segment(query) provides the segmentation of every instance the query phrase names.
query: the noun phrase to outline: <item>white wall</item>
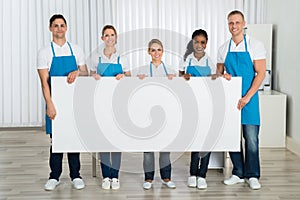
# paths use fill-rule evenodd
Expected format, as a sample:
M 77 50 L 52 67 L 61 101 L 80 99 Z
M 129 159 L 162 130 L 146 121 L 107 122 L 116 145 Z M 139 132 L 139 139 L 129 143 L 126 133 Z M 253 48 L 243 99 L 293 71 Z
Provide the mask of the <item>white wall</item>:
M 298 120 L 300 119 L 300 94 L 299 90 L 300 80 L 299 76 L 300 74 L 299 58 L 300 54 L 300 28 L 299 24 L 300 18 L 300 0 L 265 0 L 269 3 L 266 18 L 266 23 L 270 23 L 274 24 L 273 69 L 273 89 L 277 90 L 288 95 L 287 108 L 287 135 L 294 139 L 298 143 L 300 143 L 300 124 Z
M 218 47 L 231 36 L 228 31 L 226 16 L 230 10 L 237 9 L 244 11 L 248 23 L 264 23 L 264 0 L 249 1 L 243 0 L 229 0 L 223 1 L 215 0 L 121 0 L 27 0 L 2 0 L 0 4 L 0 121 L 0 127 L 42 126 L 44 117 L 44 107 L 40 84 L 36 68 L 36 56 L 38 49 L 50 42 L 51 34 L 48 29 L 48 20 L 53 13 L 63 13 L 68 23 L 68 29 L 67 36 L 68 40 L 81 46 L 87 57 L 99 45 L 100 41 L 99 35 L 104 24 L 112 24 L 116 27 L 119 34 L 118 44 L 126 50 L 125 54 L 130 54 L 130 62 L 133 68 L 149 63 L 146 49 L 148 41 L 154 37 L 158 37 L 163 41 L 165 48 L 165 63 L 178 66 L 185 49 L 186 44 L 195 29 L 202 28 L 208 32 L 209 42 L 206 51 L 215 61 Z M 135 42 L 140 45 L 134 46 Z

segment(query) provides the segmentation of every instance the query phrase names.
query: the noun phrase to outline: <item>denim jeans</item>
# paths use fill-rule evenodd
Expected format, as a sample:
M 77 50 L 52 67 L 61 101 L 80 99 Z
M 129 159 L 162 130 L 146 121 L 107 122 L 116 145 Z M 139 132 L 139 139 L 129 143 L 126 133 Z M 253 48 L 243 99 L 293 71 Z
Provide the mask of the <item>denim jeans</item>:
M 205 153 L 203 158 L 202 156 L 200 161 L 200 153 L 198 152 L 191 152 L 190 172 L 190 176 L 195 176 L 199 177 L 206 178 L 206 174 L 208 169 L 209 161 L 211 153 L 212 152 L 207 152 L 206 155 Z M 199 165 L 199 160 L 200 162 L 200 168 Z
M 101 152 L 100 154 L 100 158 L 101 162 L 100 162 L 102 173 L 103 178 L 118 178 L 119 176 L 119 172 L 121 161 L 121 152 Z
M 171 167 L 170 156 L 170 152 L 160 152 L 159 155 L 159 163 L 161 179 L 171 179 Z M 143 166 L 145 175 L 145 180 L 153 180 L 154 178 L 154 174 L 155 168 L 154 170 L 155 163 L 154 156 L 154 152 L 144 152 Z
M 230 152 L 230 156 L 233 164 L 233 167 L 232 174 L 237 176 L 241 178 L 252 178 L 250 177 L 260 178 L 260 169 L 259 148 L 259 143 L 258 139 L 259 131 L 259 125 L 242 125 L 243 135 L 243 137 L 245 141 L 245 159 L 244 161 L 242 143 L 241 144 L 241 151 L 239 152 Z
M 53 153 L 52 151 L 52 147 L 51 145 L 50 152 L 50 156 L 49 163 L 51 171 L 50 174 L 49 179 L 55 179 L 59 181 L 59 178 L 62 172 L 62 167 L 63 153 Z M 80 175 L 79 170 L 80 172 L 80 153 L 67 153 L 69 168 L 69 175 L 71 179 L 72 180 L 76 178 L 81 178 Z

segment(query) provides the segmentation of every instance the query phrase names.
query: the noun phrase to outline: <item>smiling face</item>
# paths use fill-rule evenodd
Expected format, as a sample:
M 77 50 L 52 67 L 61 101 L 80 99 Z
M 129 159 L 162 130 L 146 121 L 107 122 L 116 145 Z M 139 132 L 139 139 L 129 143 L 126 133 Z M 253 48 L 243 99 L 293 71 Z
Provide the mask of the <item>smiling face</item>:
M 193 45 L 194 53 L 197 54 L 203 54 L 206 48 L 207 42 L 207 40 L 205 36 L 201 35 L 198 35 L 194 37 L 193 40 Z
M 52 23 L 49 28 L 52 33 L 53 39 L 56 40 L 61 39 L 65 39 L 65 35 L 67 30 L 67 26 L 64 20 L 60 18 L 56 18 L 58 19 L 55 19 Z
M 228 17 L 228 26 L 229 30 L 233 37 L 234 36 L 238 36 L 243 35 L 243 29 L 245 26 L 245 22 L 243 16 L 240 14 L 233 14 Z
M 152 43 L 149 48 L 148 50 L 149 56 L 150 54 L 152 58 L 152 62 L 160 62 L 163 54 L 163 48 L 160 44 L 156 43 Z
M 112 47 L 116 44 L 117 38 L 116 32 L 112 29 L 108 28 L 109 29 L 105 29 L 103 32 L 103 34 L 101 38 L 105 44 L 106 47 Z

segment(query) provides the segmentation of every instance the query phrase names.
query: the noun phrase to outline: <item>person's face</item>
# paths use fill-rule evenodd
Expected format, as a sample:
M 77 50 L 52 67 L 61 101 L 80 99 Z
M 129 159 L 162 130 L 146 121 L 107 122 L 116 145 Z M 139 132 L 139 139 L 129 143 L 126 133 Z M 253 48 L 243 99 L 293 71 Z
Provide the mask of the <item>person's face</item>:
M 244 21 L 242 16 L 239 14 L 236 14 L 229 16 L 228 21 L 228 26 L 229 30 L 232 35 L 232 36 L 236 36 L 242 34 L 243 34 L 243 29 L 245 25 L 245 21 Z
M 204 53 L 205 48 L 206 50 L 207 41 L 205 37 L 206 36 L 200 35 L 198 35 L 194 37 L 193 41 L 193 45 L 194 53 L 198 54 L 203 53 Z
M 57 39 L 64 39 L 65 37 L 66 32 L 67 30 L 67 26 L 64 21 L 64 20 L 59 18 L 54 20 L 49 28 L 52 33 L 53 37 Z
M 152 59 L 152 61 L 161 61 L 162 56 L 163 54 L 163 50 L 162 46 L 156 43 L 153 43 L 150 47 L 148 51 L 149 55 L 151 55 Z
M 103 36 L 101 38 L 107 47 L 112 47 L 116 44 L 117 38 L 116 34 L 113 29 L 106 29 L 104 32 Z

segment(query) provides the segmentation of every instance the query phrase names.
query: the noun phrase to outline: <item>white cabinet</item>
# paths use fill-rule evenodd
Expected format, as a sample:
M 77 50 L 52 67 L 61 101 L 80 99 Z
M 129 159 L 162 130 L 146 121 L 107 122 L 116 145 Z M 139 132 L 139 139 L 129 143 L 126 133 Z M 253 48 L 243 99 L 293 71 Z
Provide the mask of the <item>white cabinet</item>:
M 286 95 L 282 93 L 273 90 L 271 91 L 259 91 L 260 115 L 261 119 L 261 123 L 259 136 L 260 140 L 260 147 L 285 147 L 286 133 Z

